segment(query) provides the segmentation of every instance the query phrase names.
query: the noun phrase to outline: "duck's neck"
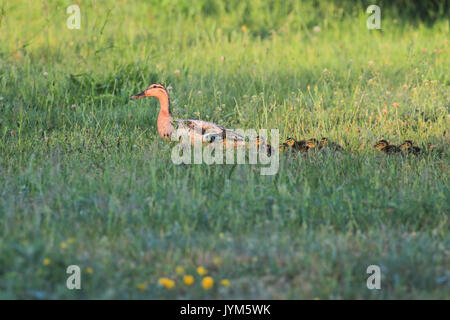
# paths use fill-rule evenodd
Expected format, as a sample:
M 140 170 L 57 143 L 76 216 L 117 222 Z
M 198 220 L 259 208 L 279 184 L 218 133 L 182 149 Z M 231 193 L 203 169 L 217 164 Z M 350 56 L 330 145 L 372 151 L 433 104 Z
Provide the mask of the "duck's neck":
M 174 129 L 173 125 L 172 124 L 172 116 L 170 110 L 170 103 L 169 98 L 167 92 L 166 94 L 156 97 L 159 99 L 160 105 L 160 110 L 157 121 L 157 127 L 159 135 L 164 139 L 169 139 L 169 137 L 172 133 Z
M 157 97 L 160 103 L 160 116 L 164 116 L 171 117 L 170 106 L 170 102 L 168 94 L 167 93 L 163 95 Z

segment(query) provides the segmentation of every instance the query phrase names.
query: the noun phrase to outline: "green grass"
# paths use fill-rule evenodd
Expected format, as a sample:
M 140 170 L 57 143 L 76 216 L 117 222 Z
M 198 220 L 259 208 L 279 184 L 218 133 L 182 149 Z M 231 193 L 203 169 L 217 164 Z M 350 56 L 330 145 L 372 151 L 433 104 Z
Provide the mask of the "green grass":
M 340 8 L 333 2 L 314 5 L 312 1 L 265 5 L 263 1 L 241 2 L 200 1 L 189 7 L 185 1 L 105 1 L 81 2 L 81 30 L 67 30 L 65 9 L 73 1 L 29 1 L 5 1 L 0 6 L 0 126 L 0 298 L 203 298 L 352 299 L 448 298 L 450 245 L 448 217 L 450 210 L 448 179 L 449 83 L 449 20 L 438 20 L 432 26 L 397 18 L 388 12 L 382 12 L 382 31 L 370 31 L 364 26 L 367 16 L 361 7 Z M 343 154 L 320 153 L 292 159 L 282 155 L 277 176 L 261 176 L 256 165 L 194 165 L 175 166 L 171 161 L 171 145 L 161 141 L 156 132 L 157 101 L 128 99 L 154 81 L 173 86 L 171 97 L 175 116 L 210 120 L 231 128 L 278 128 L 283 139 L 288 136 L 304 138 L 325 136 L 345 146 Z M 428 153 L 418 156 L 385 156 L 374 151 L 373 144 L 383 137 L 396 144 L 408 138 L 423 146 L 430 142 L 444 153 Z M 66 288 L 66 268 L 73 263 L 82 267 L 82 290 L 72 292 Z M 382 267 L 382 290 L 373 291 L 366 289 L 366 268 L 373 263 Z M 216 281 L 212 290 L 203 290 L 195 270 L 201 264 Z M 195 277 L 195 284 L 188 288 L 174 270 L 179 265 Z M 171 291 L 157 285 L 160 276 L 177 280 Z M 221 278 L 231 281 L 228 288 L 219 286 Z

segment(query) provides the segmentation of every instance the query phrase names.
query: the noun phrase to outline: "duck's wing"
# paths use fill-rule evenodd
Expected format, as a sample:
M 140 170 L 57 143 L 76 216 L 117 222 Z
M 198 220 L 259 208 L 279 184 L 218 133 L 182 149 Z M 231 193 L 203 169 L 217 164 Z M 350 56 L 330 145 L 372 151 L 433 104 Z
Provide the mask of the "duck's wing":
M 233 131 L 222 127 L 213 123 L 201 120 L 195 120 L 189 119 L 187 120 L 176 120 L 177 124 L 177 128 L 186 130 L 191 138 L 191 143 L 194 139 L 199 138 L 204 143 L 211 143 L 220 139 L 223 141 L 228 140 L 232 141 L 236 144 L 237 143 L 245 143 L 245 138 Z
M 214 141 L 218 137 L 224 137 L 225 129 L 213 123 L 200 120 L 195 120 L 189 119 L 187 120 L 177 120 L 177 128 L 186 130 L 190 137 L 192 143 L 194 139 L 199 139 L 204 143 L 208 143 Z
M 186 120 L 177 120 L 178 128 L 185 128 L 191 130 L 198 130 L 201 134 L 205 134 L 208 131 L 219 133 L 223 132 L 226 130 L 224 128 L 213 123 L 201 120 L 195 120 L 190 119 Z

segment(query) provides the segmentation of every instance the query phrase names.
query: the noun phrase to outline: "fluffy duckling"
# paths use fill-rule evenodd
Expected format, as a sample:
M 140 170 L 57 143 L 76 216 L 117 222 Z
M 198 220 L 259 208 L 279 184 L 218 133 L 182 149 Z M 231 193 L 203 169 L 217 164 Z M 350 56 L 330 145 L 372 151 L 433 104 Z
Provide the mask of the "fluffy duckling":
M 286 145 L 291 148 L 293 148 L 296 142 L 297 141 L 293 138 L 289 137 L 285 140 L 284 145 Z
M 337 151 L 343 151 L 343 147 L 336 143 L 329 141 L 328 138 L 324 137 L 322 137 L 319 143 L 319 149 L 326 147 L 332 150 Z
M 285 141 L 286 142 L 282 143 L 279 147 L 279 150 L 282 152 L 291 150 L 293 147 L 295 143 L 295 140 L 292 138 L 288 137 Z
M 320 145 L 318 140 L 314 138 L 312 138 L 306 141 L 306 146 L 308 149 L 309 150 L 314 150 L 319 149 L 319 147 Z
M 381 139 L 383 140 L 378 141 L 374 146 L 374 148 L 383 152 L 383 153 L 390 154 L 398 153 L 400 150 L 397 146 L 393 145 L 390 145 L 387 140 Z
M 306 141 L 304 140 L 298 140 L 300 141 L 295 141 L 294 146 L 293 145 L 294 150 L 301 152 L 306 152 L 308 151 L 308 147 L 306 145 Z
M 400 148 L 401 152 L 405 153 L 416 154 L 414 155 L 421 153 L 421 149 L 418 147 L 413 145 L 413 142 L 410 140 L 405 140 L 399 147 L 399 150 Z
M 280 147 L 280 151 L 292 150 L 301 152 L 305 152 L 307 151 L 306 142 L 307 141 L 303 140 L 298 141 L 290 137 L 288 137 L 284 143 Z

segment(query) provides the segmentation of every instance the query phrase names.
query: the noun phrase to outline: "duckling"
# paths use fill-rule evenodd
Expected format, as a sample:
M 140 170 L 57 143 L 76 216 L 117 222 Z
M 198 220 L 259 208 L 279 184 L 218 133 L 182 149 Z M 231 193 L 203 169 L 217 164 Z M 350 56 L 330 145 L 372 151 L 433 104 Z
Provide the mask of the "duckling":
M 285 141 L 285 142 L 280 145 L 279 148 L 280 151 L 283 152 L 287 151 L 292 150 L 293 147 L 295 143 L 295 140 L 292 138 L 288 137 Z
M 298 140 L 300 141 L 295 140 L 295 142 L 293 146 L 294 150 L 301 152 L 306 152 L 308 151 L 308 147 L 306 147 L 306 140 Z
M 298 141 L 290 137 L 288 137 L 281 147 L 280 145 L 280 151 L 292 150 L 302 152 L 306 152 L 307 150 L 306 146 L 306 142 L 307 141 L 303 140 Z
M 397 153 L 401 150 L 396 146 L 394 145 L 390 145 L 386 140 L 383 139 L 379 141 L 373 147 L 387 154 L 392 154 Z
M 319 143 L 319 149 L 321 149 L 325 147 L 327 147 L 332 150 L 337 151 L 343 151 L 343 146 L 342 148 L 339 144 L 329 141 L 328 138 L 324 137 L 322 137 Z
M 418 147 L 413 145 L 413 142 L 410 140 L 405 140 L 399 147 L 400 151 L 404 153 L 409 153 L 417 155 L 417 154 L 421 153 L 421 149 Z
M 287 137 L 287 138 L 284 143 L 284 145 L 289 146 L 287 147 L 293 148 L 296 142 L 296 140 L 290 137 Z
M 310 150 L 315 150 L 316 148 L 319 149 L 319 141 L 317 139 L 313 138 L 310 139 L 306 141 L 306 147 L 308 148 L 308 152 Z

